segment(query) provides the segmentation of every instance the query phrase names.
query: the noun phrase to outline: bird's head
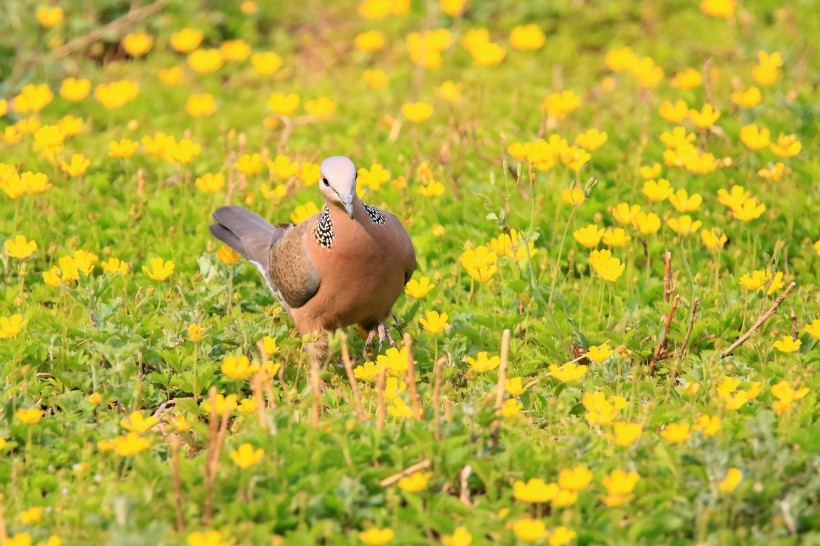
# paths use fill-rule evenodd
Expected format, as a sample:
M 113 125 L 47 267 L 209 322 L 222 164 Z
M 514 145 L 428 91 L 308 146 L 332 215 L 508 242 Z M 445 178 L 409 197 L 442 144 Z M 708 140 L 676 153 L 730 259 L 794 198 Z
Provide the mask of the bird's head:
M 321 165 L 321 178 L 319 183 L 320 189 L 327 203 L 336 205 L 344 209 L 350 217 L 354 218 L 354 202 L 357 196 L 356 189 L 357 171 L 354 164 L 349 158 L 342 156 L 333 156 L 324 160 Z

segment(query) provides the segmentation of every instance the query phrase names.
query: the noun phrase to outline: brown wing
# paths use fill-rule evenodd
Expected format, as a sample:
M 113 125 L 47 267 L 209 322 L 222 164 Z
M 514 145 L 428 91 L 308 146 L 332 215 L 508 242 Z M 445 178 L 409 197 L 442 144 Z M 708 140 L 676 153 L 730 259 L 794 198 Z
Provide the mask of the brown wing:
M 270 281 L 274 284 L 285 303 L 292 308 L 299 308 L 309 301 L 318 291 L 320 283 L 317 273 L 309 256 L 305 244 L 305 235 L 309 233 L 313 222 L 305 221 L 286 230 L 282 237 L 271 246 L 268 267 L 268 274 Z

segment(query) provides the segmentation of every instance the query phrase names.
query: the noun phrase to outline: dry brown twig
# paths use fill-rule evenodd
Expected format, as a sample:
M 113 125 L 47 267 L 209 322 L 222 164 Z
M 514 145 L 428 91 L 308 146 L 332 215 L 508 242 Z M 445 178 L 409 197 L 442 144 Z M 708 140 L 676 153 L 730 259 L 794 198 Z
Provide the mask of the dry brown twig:
M 670 252 L 666 251 L 664 255 L 664 267 L 665 265 L 663 282 L 664 286 L 664 301 L 669 302 L 672 293 L 674 289 L 672 282 L 672 275 L 671 264 L 672 256 Z
M 430 467 L 433 462 L 429 459 L 425 459 L 407 468 L 380 481 L 379 484 L 382 487 L 387 487 L 397 482 L 401 479 L 419 471 Z
M 174 487 L 176 521 L 177 525 L 177 531 L 182 532 L 185 526 L 184 515 L 182 503 L 182 497 L 181 478 L 179 464 L 179 439 L 176 434 L 172 434 L 170 439 L 171 453 L 171 463 Z
M 796 340 L 799 338 L 799 329 L 797 316 L 793 308 L 790 313 L 790 317 L 792 332 L 793 339 Z
M 434 388 L 432 400 L 434 415 L 434 434 L 437 439 L 440 437 L 440 412 L 439 407 L 442 379 L 442 367 L 447 358 L 443 356 L 436 361 L 434 368 Z
M 791 282 L 785 290 L 776 299 L 770 308 L 759 316 L 757 320 L 750 328 L 725 350 L 721 352 L 721 359 L 726 357 L 741 345 L 747 341 L 755 331 L 761 327 L 771 316 L 775 314 L 779 306 L 796 286 L 796 282 Z
M 698 307 L 700 303 L 700 298 L 695 298 L 690 312 L 690 316 L 686 333 L 685 338 L 678 354 L 678 358 L 683 357 L 687 351 L 689 341 L 692 333 Z
M 510 329 L 505 329 L 502 334 L 500 357 L 500 364 L 498 370 L 498 380 L 496 388 L 496 398 L 494 406 L 498 416 L 493 423 L 491 427 L 491 438 L 490 443 L 494 446 L 498 445 L 500 433 L 501 423 L 500 413 L 503 406 L 504 395 L 506 390 L 506 373 L 509 360 L 509 350 L 511 335 Z
M 354 403 L 354 408 L 360 421 L 366 421 L 366 416 L 362 404 L 360 391 L 358 385 L 353 369 L 352 362 L 350 358 L 346 337 L 343 336 L 341 349 L 342 351 L 342 358 L 348 380 L 350 384 Z
M 405 333 L 403 336 L 404 345 L 407 351 L 407 355 L 408 365 L 406 375 L 408 385 L 408 389 L 410 393 L 412 406 L 413 416 L 417 420 L 421 420 L 421 410 L 415 377 L 414 362 L 412 348 L 412 340 L 409 333 Z
M 386 378 L 386 368 L 382 367 L 377 378 L 376 384 L 377 404 L 377 430 L 382 430 L 384 425 L 386 415 L 386 411 L 384 394 Z
M 664 328 L 649 364 L 650 371 L 654 371 L 655 368 L 658 361 L 664 359 L 664 350 L 667 342 L 669 330 L 678 304 L 680 299 L 680 295 L 676 295 L 672 302 L 669 312 L 665 319 Z
M 459 498 L 462 503 L 468 506 L 472 506 L 468 482 L 469 477 L 472 473 L 472 469 L 470 465 L 465 465 L 465 466 L 460 473 L 460 489 Z

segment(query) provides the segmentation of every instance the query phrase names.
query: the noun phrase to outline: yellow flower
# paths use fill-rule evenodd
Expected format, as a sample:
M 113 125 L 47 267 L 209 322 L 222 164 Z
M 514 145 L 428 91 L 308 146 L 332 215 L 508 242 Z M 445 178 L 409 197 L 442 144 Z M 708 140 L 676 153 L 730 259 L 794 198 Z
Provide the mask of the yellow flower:
M 100 393 L 95 392 L 88 396 L 88 401 L 90 404 L 95 406 L 103 402 L 104 398 L 103 397 Z
M 669 149 L 678 149 L 686 147 L 687 144 L 691 144 L 695 139 L 695 133 L 688 133 L 684 127 L 677 126 L 670 131 L 664 131 L 660 137 L 661 142 Z
M 715 436 L 721 429 L 721 421 L 719 416 L 699 415 L 693 427 L 693 430 L 698 431 L 703 431 L 705 436 L 710 437 Z
M 248 443 L 244 443 L 239 446 L 239 448 L 230 452 L 230 457 L 237 466 L 244 470 L 260 462 L 264 455 L 264 451 L 260 448 L 254 449 L 252 445 Z
M 752 150 L 759 150 L 767 147 L 770 142 L 770 131 L 766 128 L 760 128 L 755 124 L 749 124 L 740 128 L 740 139 L 746 147 Z
M 21 314 L 14 314 L 8 317 L 0 317 L 0 339 L 13 338 L 17 336 L 25 327 L 27 323 L 23 318 Z
M 196 324 L 190 324 L 187 329 L 188 337 L 192 342 L 196 343 L 200 341 L 203 333 L 203 329 L 200 325 Z
M 632 237 L 628 236 L 623 228 L 610 228 L 605 231 L 602 240 L 605 245 L 611 247 L 621 247 L 626 245 L 631 238 Z
M 629 68 L 637 59 L 632 49 L 628 47 L 618 47 L 608 50 L 605 57 L 605 63 L 609 70 L 617 73 L 627 71 Z
M 472 536 L 465 527 L 457 527 L 451 535 L 444 535 L 441 537 L 442 541 L 442 546 L 470 546 L 472 543 Z
M 713 126 L 720 116 L 720 112 L 714 109 L 711 104 L 706 104 L 699 110 L 689 110 L 689 118 L 695 126 L 704 129 Z
M 592 477 L 592 473 L 584 466 L 577 466 L 572 468 L 565 468 L 560 471 L 558 479 L 558 485 L 561 489 L 576 492 L 580 491 L 587 487 L 591 481 Z
M 763 85 L 770 85 L 777 81 L 780 75 L 779 68 L 784 64 L 781 55 L 777 52 L 769 53 L 762 51 L 758 51 L 758 64 L 753 67 L 751 72 L 754 79 L 759 83 Z
M 549 546 L 565 546 L 571 542 L 577 536 L 576 532 L 564 526 L 558 526 L 549 531 L 548 536 L 548 540 Z
M 283 66 L 284 62 L 281 56 L 274 52 L 259 52 L 261 53 L 256 53 L 251 56 L 251 64 L 254 70 L 258 75 L 267 76 L 275 74 Z
M 649 179 L 644 182 L 642 189 L 642 193 L 652 202 L 662 202 L 674 194 L 674 190 L 667 179 L 658 179 L 657 181 L 653 179 Z
M 400 479 L 397 484 L 400 489 L 406 492 L 413 493 L 417 493 L 422 491 L 427 488 L 428 483 L 433 474 L 429 472 L 418 471 Z
M 657 214 L 651 213 L 639 212 L 636 218 L 635 224 L 636 223 L 640 233 L 643 235 L 649 235 L 657 232 L 661 226 L 660 218 Z
M 659 108 L 659 113 L 664 120 L 670 123 L 679 123 L 689 115 L 689 108 L 686 102 L 679 99 L 674 104 L 666 99 Z
M 91 86 L 90 80 L 83 78 L 79 79 L 70 77 L 62 81 L 59 93 L 65 99 L 73 102 L 77 102 L 86 98 L 90 92 Z
M 35 15 L 37 20 L 41 26 L 47 29 L 53 28 L 61 24 L 64 18 L 64 12 L 62 8 L 58 6 L 41 6 L 36 9 Z
M 713 252 L 716 252 L 720 250 L 724 247 L 728 240 L 727 236 L 717 228 L 712 228 L 710 229 L 705 229 L 701 231 L 701 238 L 703 243 L 706 248 Z
M 103 105 L 107 109 L 114 109 L 119 108 L 130 102 L 139 95 L 139 84 L 131 80 L 120 80 L 109 83 L 97 85 L 94 92 L 95 99 Z
M 82 176 L 90 165 L 90 160 L 81 154 L 72 154 L 69 162 L 61 161 L 61 170 L 72 177 Z
M 788 381 L 783 380 L 771 387 L 771 395 L 778 399 L 773 404 L 773 409 L 779 415 L 790 411 L 792 403 L 805 397 L 810 390 L 806 387 L 796 390 L 792 388 Z
M 505 400 L 500 410 L 501 416 L 505 418 L 510 418 L 515 417 L 519 415 L 523 409 L 523 404 L 515 398 L 511 398 L 506 400 Z
M 514 377 L 512 378 L 506 378 L 505 383 L 505 391 L 509 394 L 513 396 L 519 396 L 524 393 L 528 388 L 522 385 L 522 379 L 519 377 Z
M 110 141 L 108 144 L 109 151 L 108 155 L 113 158 L 124 159 L 131 157 L 139 146 L 139 143 L 127 138 L 124 138 L 118 141 Z
M 777 182 L 782 178 L 784 174 L 789 173 L 790 169 L 782 162 L 777 162 L 775 163 L 770 163 L 765 167 L 758 170 L 758 175 L 765 179 L 773 182 Z
M 575 147 L 569 147 L 561 153 L 561 158 L 563 163 L 575 172 L 579 171 L 591 158 L 590 154 L 585 150 Z
M 188 535 L 187 540 L 187 546 L 228 546 L 228 542 L 223 540 L 219 531 L 213 530 L 208 531 L 195 531 Z
M 161 82 L 168 87 L 176 87 L 182 82 L 183 76 L 183 70 L 178 66 L 160 70 L 158 74 Z
M 797 140 L 796 135 L 786 135 L 780 132 L 777 142 L 769 144 L 772 152 L 781 157 L 787 158 L 795 156 L 801 151 L 802 146 L 801 142 Z
M 389 528 L 375 528 L 375 527 L 359 533 L 358 536 L 362 543 L 368 546 L 383 546 L 392 541 L 395 535 L 394 531 Z M 374 0 L 365 0 L 365 3 L 372 3 Z
M 702 197 L 696 193 L 689 196 L 687 191 L 685 189 L 681 189 L 670 195 L 669 200 L 678 212 L 688 212 L 697 210 L 700 206 L 702 202 Z
M 305 111 L 316 118 L 321 120 L 328 119 L 336 112 L 337 106 L 336 102 L 325 96 L 321 96 L 316 99 L 308 100 L 305 105 Z
M 170 277 L 174 271 L 175 267 L 175 263 L 170 260 L 166 261 L 160 257 L 150 259 L 150 268 L 144 265 L 142 269 L 152 280 L 163 281 Z
M 594 248 L 599 244 L 605 232 L 604 228 L 600 228 L 595 224 L 590 224 L 585 227 L 577 229 L 573 233 L 573 238 L 581 245 L 588 248 Z
M 636 485 L 640 478 L 636 471 L 626 472 L 620 469 L 614 469 L 611 473 L 602 479 L 602 485 L 607 489 L 607 495 L 604 499 L 606 506 L 619 506 L 629 501 Z
M 389 83 L 389 79 L 387 74 L 384 70 L 378 69 L 368 69 L 363 72 L 362 78 L 370 89 L 377 90 L 385 88 Z
M 216 103 L 214 97 L 209 93 L 202 93 L 198 94 L 193 94 L 187 99 L 185 109 L 189 115 L 195 118 L 207 117 L 213 114 L 216 110 Z
M 249 176 L 261 172 L 263 165 L 263 161 L 261 155 L 257 153 L 252 154 L 243 154 L 235 161 L 235 168 L 240 172 L 246 176 Z
M 385 36 L 383 32 L 375 30 L 371 30 L 369 31 L 363 32 L 357 35 L 354 40 L 354 46 L 361 51 L 371 53 L 380 50 L 384 46 L 385 40 Z
M 420 123 L 430 118 L 433 113 L 433 107 L 429 103 L 423 102 L 416 102 L 414 103 L 405 103 L 401 108 L 402 115 L 413 123 Z
M 732 493 L 737 487 L 743 478 L 742 472 L 737 467 L 731 467 L 724 478 L 719 485 L 719 490 L 723 493 Z
M 729 192 L 722 188 L 718 190 L 717 194 L 719 203 L 728 207 L 731 208 L 742 205 L 744 202 L 752 197 L 751 193 L 747 191 L 741 186 L 737 185 L 733 185 Z
M 181 53 L 188 53 L 196 49 L 202 41 L 203 37 L 202 31 L 186 27 L 178 31 L 171 34 L 170 39 L 171 46 L 177 51 Z
M 563 119 L 578 108 L 581 104 L 581 98 L 570 90 L 560 92 L 556 92 L 551 94 L 545 98 L 542 104 L 542 111 L 551 117 L 558 119 Z
M 610 210 L 610 211 L 617 222 L 626 225 L 634 225 L 638 215 L 641 211 L 641 207 L 638 205 L 630 205 L 624 202 L 621 202 L 614 208 Z
M 543 521 L 529 518 L 521 518 L 512 523 L 512 529 L 515 536 L 518 540 L 528 543 L 532 543 L 541 540 L 546 535 L 546 528 Z
M 467 3 L 467 0 L 439 0 L 440 7 L 444 13 L 452 17 L 456 17 L 462 13 Z
M 754 107 L 762 101 L 762 95 L 759 88 L 753 86 L 741 91 L 736 91 L 731 94 L 731 101 L 737 106 L 741 108 L 749 109 Z
M 13 258 L 20 259 L 25 259 L 31 256 L 37 249 L 37 243 L 33 240 L 29 241 L 24 235 L 18 235 L 11 239 L 6 240 L 4 244 L 8 255 Z
M 197 49 L 190 53 L 187 58 L 187 64 L 195 71 L 202 74 L 206 74 L 214 72 L 220 68 L 224 62 L 224 58 L 218 49 L 209 48 L 211 49 Z
M 125 418 L 121 420 L 120 425 L 126 430 L 140 434 L 143 434 L 149 430 L 158 423 L 158 419 L 154 416 L 144 417 L 139 411 L 135 411 Z
M 675 232 L 680 235 L 688 235 L 697 232 L 701 225 L 701 220 L 693 221 L 689 215 L 680 215 L 682 216 L 667 218 L 667 225 Z
M 584 203 L 586 199 L 583 189 L 579 187 L 575 187 L 571 189 L 569 188 L 562 189 L 561 197 L 562 201 L 566 204 L 572 205 L 577 207 Z
M 41 518 L 43 511 L 43 507 L 33 507 L 22 511 L 19 515 L 20 522 L 25 525 L 33 525 L 39 522 Z
M 376 191 L 384 184 L 390 180 L 390 172 L 381 165 L 377 163 L 373 163 L 369 169 L 363 167 L 358 169 L 358 183 L 363 187 Z
M 26 409 L 20 408 L 14 414 L 17 420 L 26 425 L 30 425 L 37 424 L 41 419 L 43 415 L 43 411 L 36 407 Z M 4 328 L 0 326 L 0 337 L 9 337 L 11 336 L 6 336 L 1 333 Z M 0 319 L 1 322 L 4 319 Z
M 207 173 L 195 180 L 195 186 L 202 192 L 210 194 L 214 194 L 221 190 L 225 185 L 225 177 L 223 173 L 220 172 L 215 174 Z
M 146 54 L 153 46 L 154 41 L 152 37 L 144 33 L 137 33 L 133 34 L 127 34 L 122 41 L 122 45 L 126 52 L 133 57 L 138 58 Z
M 609 401 L 601 391 L 594 393 L 584 393 L 582 399 L 582 403 L 587 411 L 585 414 L 585 418 L 588 422 L 599 425 L 607 425 L 611 423 L 620 410 L 626 405 L 626 400 L 621 396 L 613 396 Z
M 380 372 L 382 368 L 371 361 L 368 361 L 354 368 L 354 377 L 357 379 L 368 382 L 373 382 Z
M 786 353 L 793 353 L 799 350 L 801 346 L 802 342 L 798 339 L 794 339 L 793 337 L 788 335 L 783 335 L 780 339 L 773 343 L 773 347 L 781 352 Z
M 40 111 L 53 100 L 53 94 L 47 84 L 28 84 L 23 87 L 20 93 L 12 100 L 16 111 L 21 114 L 34 114 Z M 39 119 L 37 122 L 37 129 L 39 126 Z M 35 128 L 29 132 L 34 132 Z
M 184 138 L 178 142 L 171 141 L 168 143 L 170 148 L 168 151 L 167 161 L 176 162 L 183 164 L 187 164 L 200 155 L 202 149 L 200 144 L 194 142 L 190 139 Z
M 223 358 L 223 362 L 220 369 L 224 375 L 233 380 L 245 380 L 254 372 L 254 368 L 247 357 L 243 355 L 239 357 L 230 355 Z
M 820 340 L 820 319 L 815 319 L 809 324 L 804 327 L 804 331 L 810 335 L 813 339 Z
M 404 375 L 407 370 L 409 364 L 408 359 L 408 353 L 406 347 L 402 347 L 400 350 L 394 347 L 392 347 L 387 349 L 386 354 L 377 356 L 377 363 L 378 365 L 386 368 L 391 375 L 398 376 Z
M 447 322 L 448 316 L 445 312 L 440 314 L 436 311 L 428 311 L 425 318 L 420 318 L 419 321 L 426 332 L 434 335 L 445 331 L 449 325 Z
M 529 24 L 527 25 L 521 25 L 514 27 L 510 33 L 509 38 L 511 46 L 515 49 L 525 51 L 531 51 L 540 49 L 545 44 L 545 37 L 543 32 L 539 26 L 535 24 Z
M 516 480 L 513 485 L 513 495 L 516 500 L 528 503 L 545 503 L 551 501 L 559 491 L 558 485 L 554 483 L 547 484 L 541 478 L 532 478 L 526 483 L 520 480 Z
M 500 357 L 495 355 L 491 357 L 488 356 L 488 352 L 482 351 L 477 354 L 475 358 L 467 355 L 466 359 L 471 369 L 479 373 L 483 373 L 494 369 L 498 367 L 500 363 Z
M 148 440 L 135 432 L 130 432 L 126 435 L 120 436 L 114 439 L 114 450 L 117 455 L 124 457 L 129 457 L 137 455 L 147 449 L 150 445 Z
M 576 137 L 575 144 L 589 151 L 594 151 L 600 148 L 607 140 L 608 136 L 606 132 L 602 132 L 594 128 L 580 134 Z
M 741 221 L 746 222 L 759 218 L 766 209 L 765 205 L 757 202 L 756 198 L 750 198 L 740 203 L 736 203 L 731 206 L 731 210 L 735 218 Z
M 660 435 L 664 440 L 674 444 L 678 444 L 687 440 L 690 436 L 690 425 L 687 423 L 670 423 L 661 430 Z
M 313 202 L 308 202 L 304 204 L 297 206 L 291 214 L 290 218 L 292 223 L 297 224 L 319 213 L 319 207 Z
M 478 282 L 483 282 L 490 279 L 497 271 L 496 261 L 498 256 L 483 244 L 473 249 L 469 249 L 464 252 L 461 257 L 461 263 L 471 278 Z
M 237 398 L 235 394 L 230 394 L 226 396 L 218 393 L 215 398 L 215 411 L 218 415 L 222 415 L 228 413 L 237 408 Z M 201 403 L 202 409 L 208 413 L 211 413 L 213 409 L 210 397 Z
M 589 260 L 591 266 L 601 279 L 611 282 L 615 281 L 621 276 L 626 266 L 618 259 L 611 256 L 610 250 L 594 250 L 590 253 Z
M 570 362 L 559 367 L 557 364 L 551 364 L 549 368 L 551 375 L 563 383 L 570 383 L 578 380 L 586 374 L 588 370 L 588 367 L 584 365 L 579 365 L 574 362 Z
M 125 275 L 129 273 L 130 268 L 128 263 L 119 259 L 115 257 L 112 257 L 100 263 L 104 272 L 108 273 Z
M 655 63 L 653 59 L 649 57 L 643 57 L 630 66 L 629 70 L 641 88 L 646 89 L 654 89 L 662 81 L 664 74 L 663 69 Z
M 622 421 L 613 422 L 613 434 L 612 439 L 615 444 L 622 447 L 627 447 L 635 443 L 640 438 L 642 431 L 642 425 L 635 423 L 630 423 Z
M 416 299 L 424 298 L 435 286 L 435 284 L 430 283 L 430 279 L 426 276 L 422 276 L 419 280 L 412 279 L 405 285 L 405 293 L 408 297 Z
M 651 180 L 658 179 L 661 173 L 662 168 L 661 164 L 657 162 L 651 165 L 641 166 L 639 170 L 640 175 L 646 180 Z M 660 183 L 660 180 L 657 182 Z
M 225 40 L 220 46 L 220 52 L 225 61 L 234 62 L 243 62 L 250 56 L 252 49 L 248 43 L 241 39 Z
M 455 103 L 459 102 L 461 98 L 462 84 L 447 80 L 440 85 L 437 89 L 437 94 L 442 98 L 448 102 Z
M 492 42 L 484 42 L 477 44 L 472 48 L 469 51 L 474 60 L 479 66 L 486 67 L 491 67 L 496 66 L 502 62 L 506 55 L 505 51 L 499 44 Z
M 692 68 L 689 68 L 675 74 L 670 83 L 673 87 L 684 90 L 696 88 L 702 84 L 702 76 L 700 72 Z
M 712 17 L 727 19 L 733 15 L 735 10 L 736 0 L 702 0 L 702 1 L 699 7 L 701 12 Z

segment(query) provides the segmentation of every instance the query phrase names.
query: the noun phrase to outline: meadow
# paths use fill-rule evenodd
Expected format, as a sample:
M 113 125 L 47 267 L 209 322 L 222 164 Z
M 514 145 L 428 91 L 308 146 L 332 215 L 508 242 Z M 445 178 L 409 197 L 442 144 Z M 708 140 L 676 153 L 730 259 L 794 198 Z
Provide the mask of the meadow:
M 0 291 L 0 540 L 2 546 L 279 545 L 820 545 L 820 431 L 817 399 L 820 328 L 820 185 L 817 40 L 820 24 L 812 1 L 436 0 L 242 1 L 14 0 L 0 3 L 0 223 L 3 281 Z M 419 266 L 397 304 L 391 330 L 400 345 L 363 357 L 364 339 L 355 326 L 330 335 L 331 355 L 317 376 L 311 374 L 303 339 L 253 267 L 210 235 L 207 224 L 218 206 L 240 204 L 275 222 L 300 222 L 320 210 L 319 162 L 340 153 L 357 163 L 360 196 L 402 219 L 414 242 Z

